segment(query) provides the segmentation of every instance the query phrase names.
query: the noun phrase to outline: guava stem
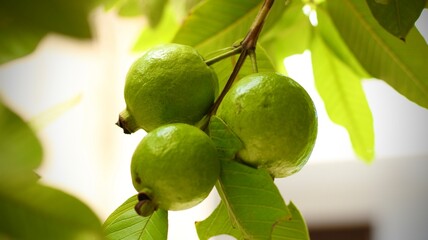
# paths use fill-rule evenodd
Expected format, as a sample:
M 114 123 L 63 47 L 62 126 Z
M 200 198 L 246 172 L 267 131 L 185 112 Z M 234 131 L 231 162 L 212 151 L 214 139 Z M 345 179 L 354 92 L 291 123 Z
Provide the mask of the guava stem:
M 128 109 L 124 109 L 119 115 L 119 119 L 116 125 L 122 128 L 125 134 L 130 134 L 138 130 L 139 128 L 133 117 L 129 112 Z
M 258 67 L 256 59 L 256 53 L 254 50 L 252 53 L 251 51 L 249 55 L 251 60 L 253 71 L 255 73 L 259 72 L 258 71 Z
M 211 109 L 209 114 L 210 116 L 215 115 L 216 112 L 219 106 L 226 94 L 230 89 L 239 72 L 239 71 L 242 67 L 248 54 L 247 55 L 248 49 L 244 48 L 242 53 L 241 53 L 235 66 L 223 90 L 219 96 L 216 100 Z
M 240 45 L 238 46 L 233 48 L 233 49 L 222 54 L 212 58 L 204 62 L 209 66 L 211 66 L 211 65 L 220 61 L 231 56 L 241 53 L 242 49 L 242 46 Z
M 243 65 L 247 56 L 249 55 L 255 57 L 255 51 L 257 43 L 259 36 L 269 12 L 275 0 L 265 0 L 263 4 L 251 26 L 249 31 L 244 39 L 240 44 L 240 48 L 236 48 L 241 50 L 240 55 L 228 80 L 226 84 L 221 93 L 212 106 L 208 114 L 208 120 L 210 116 L 215 115 L 218 108 L 224 97 L 231 87 Z M 205 129 L 208 125 L 209 121 L 205 121 L 207 122 L 203 124 L 202 129 Z M 257 71 L 257 66 L 253 62 L 253 66 Z M 255 58 L 253 61 L 255 62 Z

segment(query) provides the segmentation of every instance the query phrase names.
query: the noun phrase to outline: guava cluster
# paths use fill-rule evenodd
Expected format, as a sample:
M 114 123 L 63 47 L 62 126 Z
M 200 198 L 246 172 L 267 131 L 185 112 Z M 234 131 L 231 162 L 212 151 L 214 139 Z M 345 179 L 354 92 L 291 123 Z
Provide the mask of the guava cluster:
M 220 175 L 221 165 L 216 146 L 210 137 L 207 129 L 201 129 L 195 126 L 203 117 L 210 117 L 210 110 L 219 94 L 217 76 L 214 70 L 206 64 L 203 57 L 192 47 L 178 44 L 165 44 L 150 49 L 134 62 L 127 74 L 124 92 L 126 107 L 119 115 L 118 125 L 127 133 L 132 133 L 140 129 L 144 129 L 147 133 L 136 148 L 131 161 L 131 174 L 133 186 L 138 191 L 138 202 L 135 208 L 139 215 L 148 216 L 159 208 L 167 210 L 180 210 L 193 207 L 205 199 L 212 190 Z M 227 93 L 219 106 L 216 114 L 243 144 L 243 148 L 236 153 L 235 160 L 256 168 L 263 168 L 268 170 L 272 177 L 286 177 L 300 170 L 306 163 L 314 147 L 317 131 L 317 118 L 314 104 L 305 90 L 294 80 L 278 73 L 255 73 L 238 80 Z

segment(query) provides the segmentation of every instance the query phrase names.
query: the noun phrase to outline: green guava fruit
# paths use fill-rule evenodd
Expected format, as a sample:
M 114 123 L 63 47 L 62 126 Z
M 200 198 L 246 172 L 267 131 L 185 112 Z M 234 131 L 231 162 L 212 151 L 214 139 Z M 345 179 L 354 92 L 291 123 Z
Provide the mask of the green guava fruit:
M 122 127 L 125 133 L 132 133 L 139 129 L 143 129 L 148 132 L 162 125 L 172 123 L 181 123 L 194 124 L 200 120 L 209 110 L 216 96 L 218 89 L 218 80 L 215 71 L 206 64 L 202 56 L 193 48 L 187 45 L 173 44 L 165 44 L 153 48 L 144 53 L 138 60 L 136 60 L 127 73 L 124 91 L 124 96 L 126 104 L 126 109 L 121 112 L 119 116 L 119 120 L 117 124 Z
M 313 149 L 317 134 L 317 114 L 313 101 L 303 87 L 290 78 L 276 73 L 257 73 L 246 76 L 234 84 L 221 103 L 216 114 L 221 118 L 241 140 L 244 146 L 237 154 L 238 160 L 254 167 L 267 169 L 273 177 L 286 177 L 300 170 L 306 163 Z
M 137 204 L 136 209 L 142 215 L 147 215 L 157 208 L 161 208 L 167 210 L 180 210 L 190 208 L 196 205 L 206 198 L 212 189 L 219 176 L 220 170 L 220 162 L 218 158 L 217 151 L 211 139 L 200 129 L 191 125 L 180 123 L 175 123 L 162 126 L 151 131 L 144 137 L 137 147 L 133 155 L 131 163 L 131 171 L 132 181 L 135 188 L 139 193 L 139 204 Z

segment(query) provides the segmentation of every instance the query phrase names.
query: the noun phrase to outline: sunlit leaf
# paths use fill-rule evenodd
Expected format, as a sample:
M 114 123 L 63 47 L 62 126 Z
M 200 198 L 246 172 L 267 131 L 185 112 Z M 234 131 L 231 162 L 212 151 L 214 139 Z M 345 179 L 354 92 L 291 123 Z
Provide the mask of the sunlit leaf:
M 34 183 L 20 188 L 13 191 L 5 191 L 0 187 L 0 210 L 1 214 L 0 223 L 0 236 L 6 237 L 6 239 L 44 239 L 48 240 L 67 239 L 72 239 L 93 240 L 102 239 L 102 231 L 100 222 L 98 218 L 87 206 L 77 199 L 60 191 Z
M 103 0 L 104 10 L 108 11 L 113 9 L 113 8 L 122 6 L 123 2 L 128 0 Z
M 198 234 L 200 240 L 206 240 L 212 237 L 225 234 L 235 237 L 237 239 L 244 239 L 241 233 L 233 225 L 229 217 L 227 208 L 223 202 L 220 202 L 217 207 L 208 218 L 200 222 L 195 223 Z M 290 212 L 289 218 L 283 219 L 274 224 L 271 239 L 274 240 L 309 240 L 309 232 L 303 217 L 295 205 L 291 202 L 286 206 Z
M 406 36 L 409 31 L 414 25 L 416 21 L 419 17 L 426 3 L 426 0 L 387 0 L 383 1 L 377 0 L 366 0 L 372 14 L 382 27 L 392 34 L 400 39 L 404 40 Z
M 135 212 L 134 207 L 138 201 L 136 194 L 127 200 L 112 213 L 103 224 L 104 232 L 107 239 L 112 240 L 122 239 L 133 240 L 137 239 L 142 240 L 167 240 L 168 224 L 168 212 L 164 210 L 159 209 L 149 216 L 145 217 L 140 216 Z
M 117 6 L 118 3 L 122 2 L 122 0 L 102 0 L 102 3 L 104 7 L 104 10 L 108 11 L 109 10 L 110 10 L 116 6 Z
M 261 43 L 269 54 L 273 59 L 278 71 L 285 73 L 284 65 L 283 62 L 284 58 L 296 54 L 300 54 L 307 49 L 309 49 L 312 33 L 312 27 L 308 18 L 303 12 L 302 9 L 304 5 L 302 1 L 291 1 L 291 4 L 288 5 L 282 17 L 277 20 L 277 24 L 273 26 L 270 30 L 261 35 Z
M 208 0 L 200 4 L 192 10 L 173 40 L 173 42 L 185 44 L 193 46 L 203 55 L 222 48 L 229 47 L 236 41 L 245 37 L 254 19 L 262 4 L 262 1 L 256 0 L 249 0 L 245 1 L 237 0 Z M 285 5 L 283 1 L 276 1 L 270 13 L 266 23 L 265 30 L 275 24 L 278 17 L 282 15 Z
M 281 195 L 275 185 L 272 178 L 266 170 L 262 169 L 256 169 L 239 163 L 235 161 L 222 161 L 222 168 L 219 180 L 216 186 L 222 200 L 227 208 L 233 226 L 239 230 L 245 239 L 270 239 L 273 226 L 276 222 L 290 217 L 290 213 L 287 208 Z
M 111 10 L 114 6 L 117 10 L 119 15 L 123 17 L 133 17 L 141 15 L 145 15 L 151 28 L 155 28 L 161 20 L 163 15 L 164 9 L 167 4 L 167 0 L 109 0 L 104 2 L 106 10 Z
M 151 27 L 156 27 L 161 20 L 163 15 L 164 9 L 167 2 L 167 0 L 144 0 L 143 3 L 143 7 L 142 5 L 143 12 L 146 16 L 148 20 Z
M 173 8 L 180 22 L 182 22 L 193 9 L 196 6 L 201 2 L 206 0 L 168 0 L 170 4 Z
M 361 78 L 369 78 L 371 77 L 361 65 L 350 50 L 340 35 L 328 14 L 323 8 L 317 8 L 317 15 L 318 23 L 317 28 L 319 33 L 323 40 L 323 41 L 334 54 L 338 58 L 350 68 L 351 68 L 354 73 Z
M 211 51 L 231 46 L 235 41 L 244 37 L 248 30 L 260 6 L 260 1 L 256 0 L 251 0 L 244 3 L 242 1 L 234 0 L 230 1 L 222 0 L 207 0 L 202 4 L 195 8 L 186 19 L 173 41 L 179 43 L 190 45 L 196 47 L 202 54 L 206 54 Z
M 26 0 L 17 0 L 15 1 L 1 1 L 0 4 L 0 64 L 23 56 L 33 51 L 43 36 L 49 32 L 53 32 L 66 35 L 77 38 L 87 39 L 91 37 L 91 31 L 88 19 L 88 15 L 92 8 L 96 6 L 99 0 L 79 0 L 73 1 L 51 0 L 42 0 L 38 1 Z
M 169 43 L 173 38 L 179 27 L 179 25 L 176 19 L 175 15 L 170 6 L 168 6 L 165 10 L 164 16 L 161 21 L 156 28 L 145 27 L 142 31 L 133 47 L 132 51 L 136 52 L 140 52 L 146 50 L 151 47 L 153 47 L 159 44 Z
M 376 21 L 371 14 L 369 9 L 365 1 L 357 0 L 331 0 L 326 2 L 328 11 L 342 37 L 361 64 L 372 76 L 383 80 L 404 96 L 423 107 L 428 108 L 428 69 L 426 66 L 426 60 L 428 56 L 428 45 L 415 27 L 411 29 L 404 42 L 393 36 L 383 29 Z
M 234 159 L 236 153 L 243 147 L 243 143 L 241 141 L 224 122 L 223 120 L 215 116 L 210 117 L 209 132 L 210 137 L 213 141 L 216 146 L 220 158 L 226 160 L 230 160 Z
M 225 234 L 235 237 L 237 239 L 243 239 L 242 235 L 239 230 L 235 228 L 230 220 L 227 208 L 222 201 L 220 202 L 216 209 L 213 211 L 209 217 L 202 221 L 195 223 L 199 239 L 202 240 L 207 240 L 212 237 L 220 235 Z
M 196 6 L 191 12 L 183 24 L 174 38 L 173 42 L 194 46 L 207 60 L 223 49 L 228 48 L 242 40 L 249 30 L 250 26 L 254 19 L 262 4 L 262 1 L 252 0 L 243 2 L 238 0 L 207 0 Z M 220 89 L 223 89 L 236 63 L 238 56 L 233 56 L 212 65 L 218 76 Z M 264 31 L 267 31 L 277 23 L 277 19 L 282 15 L 286 4 L 282 1 L 276 1 L 273 6 L 265 25 Z M 264 50 L 258 45 L 256 51 L 258 68 L 259 72 L 270 71 L 275 71 L 274 66 Z M 243 66 L 237 79 L 254 72 L 250 59 L 249 58 Z
M 331 120 L 336 123 L 345 127 L 348 132 L 354 149 L 358 156 L 367 161 L 373 160 L 374 154 L 374 132 L 372 115 L 363 90 L 360 78 L 329 49 L 318 35 L 313 41 L 311 49 L 313 70 L 317 89 L 324 102 L 328 114 Z
M 141 0 L 123 0 L 119 2 L 120 6 L 117 6 L 118 10 L 118 14 L 123 17 L 133 17 L 141 15 L 144 13 L 143 5 L 143 1 Z
M 304 219 L 300 212 L 294 204 L 291 201 L 287 206 L 291 214 L 290 219 L 283 220 L 277 223 L 274 228 L 272 235 L 272 240 L 309 240 L 309 233 Z

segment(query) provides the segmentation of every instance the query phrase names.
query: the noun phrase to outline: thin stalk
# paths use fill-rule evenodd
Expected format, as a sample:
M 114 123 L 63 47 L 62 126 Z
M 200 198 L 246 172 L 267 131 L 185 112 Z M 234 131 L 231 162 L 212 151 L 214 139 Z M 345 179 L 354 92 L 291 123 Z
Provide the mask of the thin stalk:
M 243 65 L 248 54 L 247 53 L 248 49 L 243 49 L 233 70 L 223 90 L 211 108 L 209 113 L 209 117 L 215 114 L 221 102 L 225 96 L 228 91 L 231 87 L 239 72 L 239 71 Z
M 251 51 L 249 55 L 251 60 L 253 72 L 256 73 L 258 72 L 258 67 L 256 59 L 256 53 L 255 51 Z
M 219 96 L 214 103 L 209 112 L 207 116 L 211 116 L 215 114 L 221 102 L 226 94 L 230 89 L 237 76 L 245 61 L 248 55 L 255 53 L 256 43 L 257 45 L 258 38 L 262 29 L 266 18 L 275 0 L 265 0 L 263 4 L 251 26 L 249 31 L 244 39 L 240 44 L 241 52 L 237 62 L 224 88 Z M 204 128 L 207 126 L 203 126 Z
M 205 63 L 209 66 L 224 59 L 237 54 L 240 54 L 242 50 L 242 46 L 240 45 L 233 49 L 222 54 L 205 61 Z

